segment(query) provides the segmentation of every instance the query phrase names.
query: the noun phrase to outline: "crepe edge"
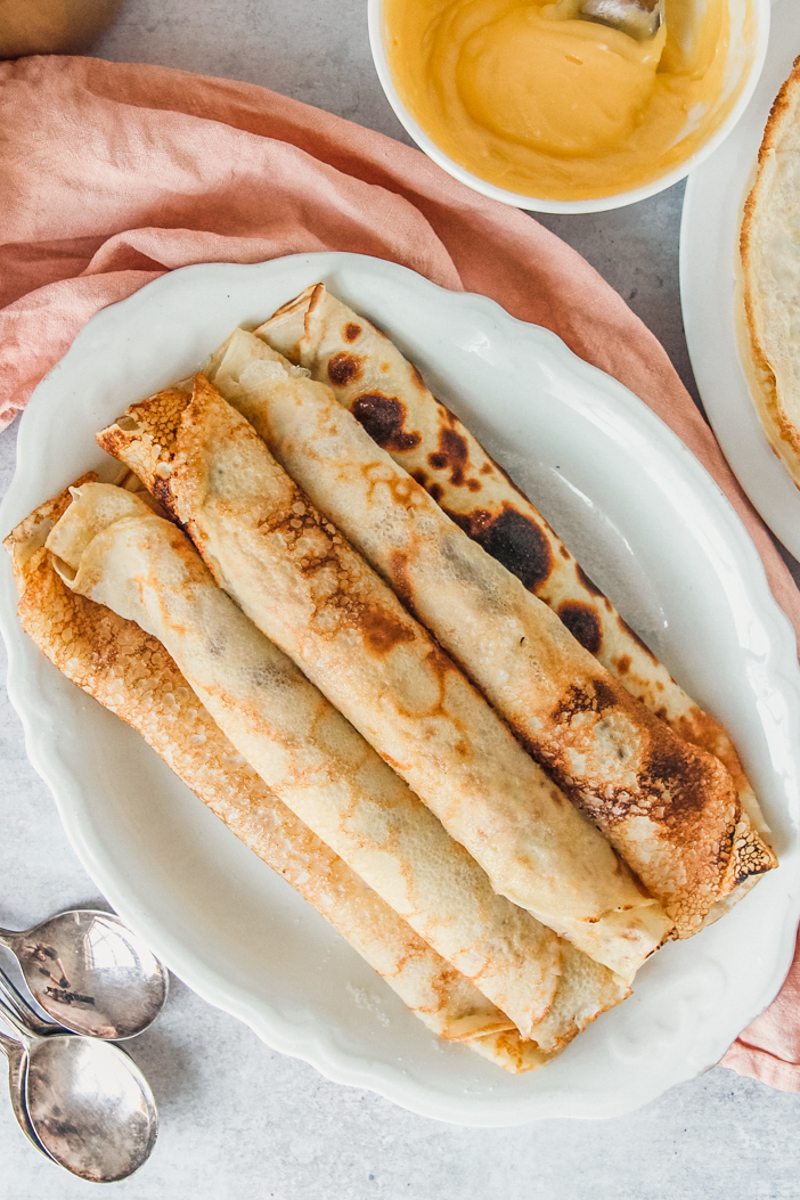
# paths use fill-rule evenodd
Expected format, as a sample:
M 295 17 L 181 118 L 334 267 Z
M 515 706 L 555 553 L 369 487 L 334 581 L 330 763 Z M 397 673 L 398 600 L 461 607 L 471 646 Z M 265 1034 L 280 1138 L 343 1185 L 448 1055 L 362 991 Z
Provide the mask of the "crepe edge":
M 745 200 L 739 238 L 739 257 L 741 269 L 741 294 L 746 340 L 743 350 L 749 358 L 748 383 L 760 422 L 772 450 L 784 464 L 796 486 L 800 489 L 800 428 L 786 417 L 781 405 L 776 379 L 759 336 L 750 273 L 751 255 L 755 245 L 754 227 L 757 219 L 759 202 L 765 185 L 765 171 L 769 156 L 777 149 L 785 125 L 800 109 L 800 55 L 793 62 L 792 69 L 773 101 L 763 133 L 755 166 L 755 178 Z

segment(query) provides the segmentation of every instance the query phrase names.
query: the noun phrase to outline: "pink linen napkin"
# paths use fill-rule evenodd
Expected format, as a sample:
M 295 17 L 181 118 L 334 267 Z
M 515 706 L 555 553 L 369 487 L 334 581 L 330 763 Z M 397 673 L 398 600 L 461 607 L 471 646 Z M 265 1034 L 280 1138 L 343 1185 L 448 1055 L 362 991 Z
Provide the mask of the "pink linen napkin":
M 66 351 L 75 335 L 94 313 L 175 267 L 210 261 L 254 262 L 289 253 L 331 249 L 359 252 L 397 261 L 448 287 L 485 293 L 521 319 L 545 325 L 559 334 L 575 352 L 625 383 L 680 435 L 724 490 L 746 525 L 761 555 L 773 592 L 797 630 L 800 626 L 800 595 L 768 534 L 739 488 L 709 431 L 661 347 L 624 302 L 578 254 L 525 214 L 482 198 L 456 183 L 415 150 L 351 123 L 258 87 L 170 70 L 80 58 L 32 58 L 0 64 L 0 427 L 12 421 L 39 380 Z M 739 1038 L 721 1062 L 782 1089 L 800 1090 L 800 960 L 797 956 L 779 997 Z

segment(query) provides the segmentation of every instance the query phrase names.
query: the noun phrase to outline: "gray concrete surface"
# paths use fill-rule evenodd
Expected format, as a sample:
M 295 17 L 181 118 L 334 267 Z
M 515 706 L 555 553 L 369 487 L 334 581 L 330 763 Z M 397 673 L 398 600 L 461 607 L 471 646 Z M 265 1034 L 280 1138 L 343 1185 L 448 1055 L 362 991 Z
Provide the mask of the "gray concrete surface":
M 800 1096 L 783 1095 L 719 1068 L 673 1091 L 633 1116 L 599 1123 L 545 1122 L 527 1128 L 485 1132 L 452 1128 L 412 1116 L 367 1093 L 334 1086 L 303 1064 L 274 1054 L 242 1026 L 176 983 L 168 1008 L 153 1030 L 134 1043 L 134 1055 L 150 1075 L 164 1119 L 156 1154 L 138 1176 L 109 1190 L 127 1200 L 565 1200 L 789 1200 L 800 1195 Z M 125 0 L 118 21 L 95 50 L 106 58 L 165 64 L 262 83 L 397 137 L 402 135 L 374 77 L 367 42 L 365 0 L 297 0 L 288 6 L 269 0 Z M 21 927 L 58 908 L 99 899 L 60 828 L 50 796 L 26 760 L 19 721 L 3 695 L 0 704 L 0 922 Z M 623 295 L 664 343 L 689 387 L 693 389 L 681 324 L 677 279 L 678 232 L 682 189 L 678 186 L 660 197 L 616 213 L 574 218 L 545 217 L 546 224 L 579 249 Z M 70 1180 L 30 1151 L 0 1099 L 0 1199 L 5 1200 L 70 1200 L 92 1194 L 90 1185 Z M 15 430 L 0 435 L 0 491 L 4 491 L 13 473 Z

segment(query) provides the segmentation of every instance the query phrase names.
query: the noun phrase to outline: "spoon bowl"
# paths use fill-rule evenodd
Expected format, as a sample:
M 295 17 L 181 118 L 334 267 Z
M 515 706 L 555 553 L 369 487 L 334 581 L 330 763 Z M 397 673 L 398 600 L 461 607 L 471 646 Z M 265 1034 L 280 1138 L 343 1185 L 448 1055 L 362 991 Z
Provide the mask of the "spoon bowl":
M 0 930 L 0 945 L 5 945 L 17 957 L 27 985 L 41 1008 L 61 1026 L 78 1034 L 115 1041 L 133 1037 L 147 1028 L 161 1011 L 167 997 L 168 977 L 165 969 L 140 940 L 115 916 L 106 912 L 84 909 L 60 913 L 30 930 L 22 932 Z
M 149 1158 L 157 1138 L 158 1122 L 154 1098 L 145 1078 L 127 1054 L 117 1046 L 69 1035 L 51 1035 L 46 1038 L 35 1038 L 29 1043 L 27 1075 L 25 1079 L 25 1106 L 35 1136 L 55 1162 L 88 1181 L 111 1182 L 128 1177 Z
M 112 1182 L 129 1177 L 146 1161 L 152 1151 L 158 1132 L 157 1111 L 151 1089 L 139 1068 L 122 1049 L 106 1042 L 59 1031 L 42 1036 L 33 1032 L 15 1004 L 0 1000 L 0 1018 L 14 1036 L 0 1032 L 0 1049 L 7 1058 L 11 1104 L 20 1127 L 37 1149 L 72 1174 L 93 1182 Z

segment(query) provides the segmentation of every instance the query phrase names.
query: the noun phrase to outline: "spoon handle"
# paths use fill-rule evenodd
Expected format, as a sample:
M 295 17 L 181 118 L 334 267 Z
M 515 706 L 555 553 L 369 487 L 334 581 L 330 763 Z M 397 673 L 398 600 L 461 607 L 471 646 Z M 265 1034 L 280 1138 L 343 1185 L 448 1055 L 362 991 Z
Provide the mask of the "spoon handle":
M 9 1062 L 13 1062 L 15 1054 L 19 1051 L 21 1043 L 0 1030 L 0 1048 Z
M 35 1132 L 24 1099 L 27 1078 L 28 1058 L 27 1051 L 20 1043 L 0 1032 L 0 1048 L 8 1061 L 8 1076 L 9 1094 L 12 1110 L 22 1131 L 34 1147 L 47 1158 L 51 1159 Z
M 31 1045 L 36 1039 L 36 1035 L 32 1033 L 9 1006 L 0 999 L 0 1017 L 16 1037 L 12 1039 L 23 1045 L 26 1049 L 30 1049 Z
M 38 1014 L 0 968 L 0 996 L 23 1024 L 30 1030 L 40 1036 L 45 1036 L 58 1028 L 54 1023 L 47 1021 Z

